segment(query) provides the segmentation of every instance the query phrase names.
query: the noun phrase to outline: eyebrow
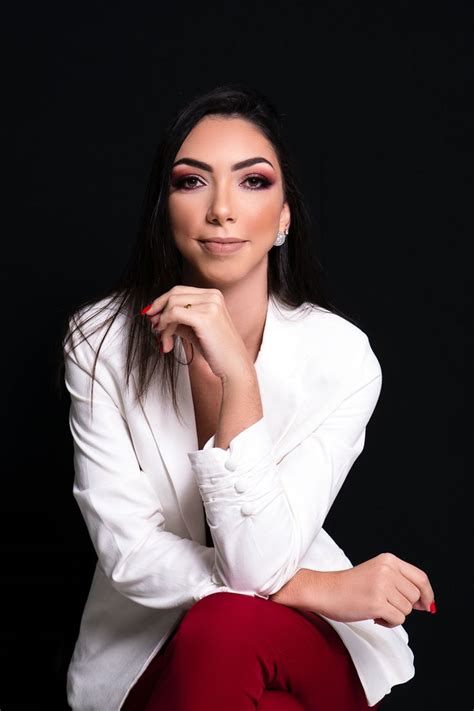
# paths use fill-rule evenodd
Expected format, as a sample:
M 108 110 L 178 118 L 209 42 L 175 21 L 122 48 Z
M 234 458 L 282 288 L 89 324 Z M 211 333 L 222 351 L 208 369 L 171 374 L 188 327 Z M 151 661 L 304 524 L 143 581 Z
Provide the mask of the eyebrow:
M 184 157 L 175 162 L 172 167 L 182 164 L 186 164 L 212 173 L 213 170 L 212 166 L 202 161 L 190 158 Z M 273 168 L 272 162 L 262 157 L 253 157 L 236 163 L 231 166 L 231 170 L 234 171 L 251 166 L 257 163 L 264 162 L 268 164 Z

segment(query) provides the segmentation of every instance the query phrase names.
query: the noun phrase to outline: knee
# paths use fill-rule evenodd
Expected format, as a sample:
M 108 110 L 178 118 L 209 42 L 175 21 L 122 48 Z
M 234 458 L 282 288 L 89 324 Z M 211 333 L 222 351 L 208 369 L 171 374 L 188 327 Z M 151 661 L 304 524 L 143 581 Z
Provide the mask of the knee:
M 193 638 L 198 639 L 201 644 L 208 641 L 211 646 L 215 646 L 221 639 L 224 643 L 228 643 L 230 639 L 234 642 L 251 638 L 262 611 L 261 606 L 267 602 L 261 598 L 230 592 L 218 592 L 204 597 L 192 606 L 187 612 L 180 623 L 179 630 L 180 637 L 188 642 Z
M 251 619 L 261 611 L 261 604 L 267 602 L 263 599 L 233 592 L 216 592 L 201 599 L 190 608 L 186 614 L 184 619 L 193 625 L 205 624 L 207 626 L 217 624 L 221 621 L 227 621 L 230 619 L 240 619 L 245 624 L 245 619 Z

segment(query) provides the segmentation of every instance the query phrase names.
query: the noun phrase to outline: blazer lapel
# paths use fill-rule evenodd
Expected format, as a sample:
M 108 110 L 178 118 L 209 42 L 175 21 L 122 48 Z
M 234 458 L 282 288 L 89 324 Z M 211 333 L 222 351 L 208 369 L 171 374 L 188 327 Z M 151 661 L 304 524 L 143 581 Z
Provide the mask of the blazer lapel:
M 181 515 L 192 539 L 205 543 L 205 529 L 202 502 L 187 453 L 198 449 L 198 445 L 194 409 L 188 367 L 184 365 L 179 368 L 177 379 L 177 398 L 184 422 L 179 420 L 170 402 L 164 402 L 157 388 L 150 389 L 145 400 L 144 409 L 151 428 L 153 437 L 167 471 L 170 485 L 174 490 Z M 261 347 L 255 364 L 262 400 L 263 412 L 273 440 L 275 453 L 284 456 L 279 446 L 284 440 L 284 436 L 298 415 L 298 406 L 303 380 L 296 371 L 301 368 L 301 360 L 296 357 L 297 347 L 290 332 L 291 326 L 279 313 L 272 298 L 270 296 Z M 179 339 L 178 359 L 184 363 L 187 357 Z M 287 319 L 289 313 L 279 305 Z

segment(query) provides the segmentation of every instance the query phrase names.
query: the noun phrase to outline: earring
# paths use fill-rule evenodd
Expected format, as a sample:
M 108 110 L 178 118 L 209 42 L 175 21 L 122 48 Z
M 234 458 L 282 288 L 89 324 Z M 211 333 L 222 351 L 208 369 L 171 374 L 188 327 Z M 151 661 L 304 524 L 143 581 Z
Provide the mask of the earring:
M 280 230 L 277 234 L 277 237 L 273 244 L 275 246 L 279 246 L 283 245 L 285 241 L 288 234 L 289 229 L 287 228 L 286 230 L 282 232 Z

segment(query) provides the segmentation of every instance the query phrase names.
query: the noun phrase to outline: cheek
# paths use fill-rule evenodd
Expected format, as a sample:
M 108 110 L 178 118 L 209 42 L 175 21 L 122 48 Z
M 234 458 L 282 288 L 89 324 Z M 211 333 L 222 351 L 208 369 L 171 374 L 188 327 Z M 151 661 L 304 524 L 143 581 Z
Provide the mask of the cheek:
M 194 228 L 197 223 L 197 219 L 198 212 L 195 205 L 193 206 L 189 200 L 180 200 L 180 196 L 174 195 L 169 198 L 168 207 L 169 216 L 172 229 L 177 234 L 186 234 L 194 232 Z
M 274 197 L 270 197 L 265 200 L 255 201 L 255 205 L 251 206 L 247 204 L 245 212 L 246 214 L 246 218 L 251 226 L 265 230 L 273 230 L 280 220 L 281 204 Z

